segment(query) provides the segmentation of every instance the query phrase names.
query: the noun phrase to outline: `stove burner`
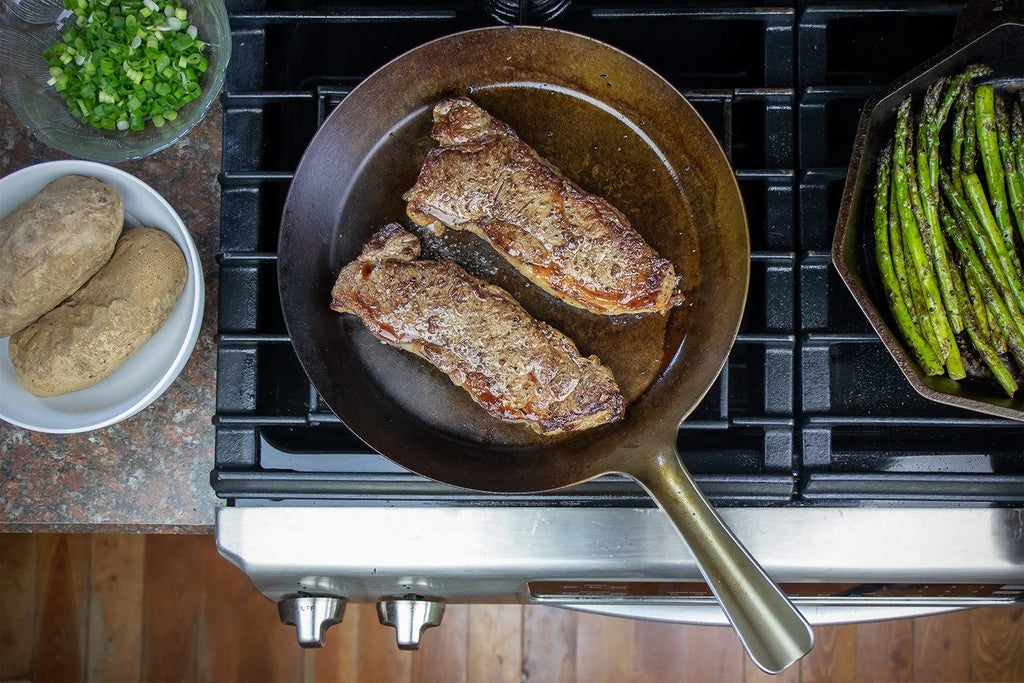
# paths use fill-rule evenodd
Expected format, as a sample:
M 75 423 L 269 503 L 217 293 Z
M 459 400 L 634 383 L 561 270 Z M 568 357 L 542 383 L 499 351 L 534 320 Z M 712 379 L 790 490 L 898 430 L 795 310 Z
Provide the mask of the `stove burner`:
M 504 23 L 528 23 L 533 24 L 546 23 L 562 13 L 570 4 L 572 0 L 481 0 L 482 6 L 495 18 Z

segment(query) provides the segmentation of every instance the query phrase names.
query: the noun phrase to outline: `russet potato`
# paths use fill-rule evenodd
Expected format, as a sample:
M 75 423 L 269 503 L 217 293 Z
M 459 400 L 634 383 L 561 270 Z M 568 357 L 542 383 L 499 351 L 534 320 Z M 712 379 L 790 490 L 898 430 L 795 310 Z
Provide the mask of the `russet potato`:
M 122 201 L 114 187 L 93 178 L 71 175 L 56 179 L 0 220 L 0 338 L 12 335 L 50 311 L 78 289 L 108 261 L 123 226 L 124 218 Z

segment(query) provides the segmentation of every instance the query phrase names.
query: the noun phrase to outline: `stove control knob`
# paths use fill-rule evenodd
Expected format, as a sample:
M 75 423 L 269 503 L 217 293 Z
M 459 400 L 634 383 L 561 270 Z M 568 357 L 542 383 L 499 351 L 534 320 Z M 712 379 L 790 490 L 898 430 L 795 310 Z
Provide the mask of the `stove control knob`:
M 316 648 L 325 646 L 326 632 L 329 627 L 342 621 L 347 601 L 341 598 L 328 596 L 292 596 L 278 601 L 278 608 L 280 619 L 284 624 L 296 626 L 298 642 L 304 648 Z
M 419 649 L 422 630 L 439 625 L 444 614 L 444 604 L 439 602 L 416 598 L 383 600 L 377 603 L 378 616 L 381 623 L 386 626 L 393 626 L 396 630 L 398 648 L 405 650 Z

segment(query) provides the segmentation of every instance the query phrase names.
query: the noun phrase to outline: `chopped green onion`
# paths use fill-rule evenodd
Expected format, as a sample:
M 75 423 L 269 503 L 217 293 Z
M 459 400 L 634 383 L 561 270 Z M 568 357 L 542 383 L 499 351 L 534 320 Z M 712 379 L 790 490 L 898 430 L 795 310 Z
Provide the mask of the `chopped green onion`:
M 180 108 L 201 94 L 199 79 L 209 66 L 203 52 L 207 44 L 198 39 L 197 27 L 187 23 L 189 14 L 179 0 L 62 0 L 64 6 L 76 14 L 75 24 L 67 26 L 56 43 L 42 53 L 51 73 L 48 82 L 67 102 L 72 115 L 95 127 L 113 130 L 142 130 L 149 119 L 156 128 L 176 119 Z

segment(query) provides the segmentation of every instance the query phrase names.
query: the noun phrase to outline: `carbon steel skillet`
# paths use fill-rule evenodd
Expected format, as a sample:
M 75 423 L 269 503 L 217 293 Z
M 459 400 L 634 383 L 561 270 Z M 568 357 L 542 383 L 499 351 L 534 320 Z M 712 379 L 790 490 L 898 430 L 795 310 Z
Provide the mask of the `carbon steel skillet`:
M 750 247 L 743 204 L 731 168 L 707 125 L 676 90 L 640 62 L 596 40 L 550 28 L 500 27 L 458 33 L 421 46 L 387 64 L 350 93 L 324 123 L 304 154 L 287 198 L 280 235 L 278 273 L 284 317 L 297 355 L 318 392 L 344 423 L 369 446 L 408 469 L 446 484 L 494 492 L 531 492 L 561 488 L 609 473 L 623 473 L 637 480 L 667 513 L 695 558 L 753 661 L 765 671 L 778 672 L 810 650 L 813 640 L 808 624 L 729 532 L 679 461 L 675 445 L 679 426 L 712 385 L 726 361 L 742 317 L 748 284 Z M 467 95 L 505 121 L 578 184 L 612 201 L 655 248 L 675 264 L 690 302 L 670 315 L 608 318 L 572 309 L 530 286 L 479 239 L 450 229 L 440 239 L 424 237 L 424 258 L 453 258 L 470 271 L 507 289 L 534 315 L 570 335 L 584 353 L 596 353 L 612 369 L 628 401 L 625 421 L 578 434 L 544 438 L 519 425 L 507 425 L 485 414 L 459 387 L 423 360 L 375 341 L 356 319 L 328 309 L 330 287 L 342 265 L 355 257 L 373 232 L 393 219 L 406 223 L 401 195 L 412 185 L 427 151 L 436 144 L 429 136 L 432 107 L 442 96 Z

